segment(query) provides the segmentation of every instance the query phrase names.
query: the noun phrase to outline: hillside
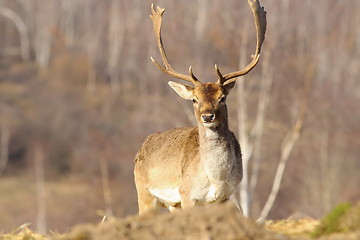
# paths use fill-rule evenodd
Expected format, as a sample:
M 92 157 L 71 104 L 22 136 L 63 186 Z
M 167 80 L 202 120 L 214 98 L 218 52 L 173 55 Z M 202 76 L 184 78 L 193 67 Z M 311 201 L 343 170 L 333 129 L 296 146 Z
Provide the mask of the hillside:
M 173 240 L 182 239 L 189 240 L 230 239 L 245 240 L 249 239 L 256 240 L 292 240 L 299 240 L 314 239 L 315 234 L 321 240 L 355 240 L 360 238 L 360 202 L 356 205 L 351 207 L 346 204 L 340 205 L 325 217 L 321 222 L 309 219 L 285 220 L 273 222 L 269 221 L 262 226 L 246 218 L 230 203 L 219 205 L 212 205 L 190 209 L 171 214 L 164 213 L 155 215 L 151 214 L 143 216 L 133 216 L 122 219 L 110 219 L 96 225 L 80 225 L 75 227 L 71 232 L 62 235 L 54 234 L 43 236 L 35 233 L 25 227 L 17 230 L 11 234 L 0 235 L 1 240 L 29 239 L 30 240 L 88 240 L 139 239 L 154 240 L 169 239 Z M 337 227 L 328 232 L 322 230 L 329 229 L 334 223 Z

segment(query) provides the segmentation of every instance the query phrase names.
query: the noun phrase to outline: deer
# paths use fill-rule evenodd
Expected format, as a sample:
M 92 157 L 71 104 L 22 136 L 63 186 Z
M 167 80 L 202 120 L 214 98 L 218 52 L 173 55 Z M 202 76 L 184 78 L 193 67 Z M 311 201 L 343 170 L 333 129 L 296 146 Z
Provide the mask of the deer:
M 246 67 L 241 70 L 223 75 L 215 63 L 215 71 L 218 77 L 216 82 L 201 83 L 195 76 L 190 65 L 188 74 L 183 74 L 174 70 L 168 60 L 161 36 L 162 17 L 165 9 L 151 5 L 151 17 L 157 45 L 164 65 L 163 67 L 151 57 L 152 61 L 158 69 L 172 77 L 188 82 L 192 86 L 169 80 L 169 85 L 182 99 L 192 100 L 197 126 L 176 128 L 163 132 L 153 133 L 147 137 L 134 159 L 134 176 L 138 199 L 139 215 L 151 212 L 156 212 L 162 207 L 166 208 L 171 212 L 192 207 L 227 201 L 237 188 L 242 178 L 243 173 L 241 149 L 234 133 L 229 129 L 226 99 L 230 91 L 234 87 L 237 77 L 247 74 L 256 66 L 259 61 L 261 48 L 265 38 L 266 26 L 266 12 L 257 0 L 248 0 L 251 9 L 254 17 L 257 38 L 255 54 L 251 56 L 252 60 Z

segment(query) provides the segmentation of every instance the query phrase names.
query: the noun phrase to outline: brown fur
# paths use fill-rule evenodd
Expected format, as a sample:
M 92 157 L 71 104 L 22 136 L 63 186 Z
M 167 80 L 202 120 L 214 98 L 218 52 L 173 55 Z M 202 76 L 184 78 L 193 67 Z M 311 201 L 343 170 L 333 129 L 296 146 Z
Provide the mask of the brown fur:
M 178 83 L 172 86 L 179 95 L 196 98 L 194 105 L 194 110 L 199 127 L 192 127 L 176 128 L 165 132 L 152 134 L 145 141 L 135 158 L 135 166 L 134 170 L 136 186 L 138 193 L 139 214 L 149 211 L 156 210 L 158 206 L 163 206 L 172 210 L 176 208 L 184 208 L 214 202 L 221 202 L 227 200 L 239 183 L 242 177 L 241 149 L 234 135 L 228 128 L 226 103 L 223 99 L 228 93 L 228 89 L 216 83 L 209 83 L 184 89 Z M 202 120 L 202 114 L 216 114 L 210 128 Z M 169 194 L 169 200 L 158 195 L 165 192 Z
M 156 133 L 148 137 L 136 156 L 134 172 L 138 196 L 139 213 L 156 210 L 159 205 L 166 207 L 171 211 L 177 208 L 185 208 L 197 205 L 226 201 L 237 187 L 242 178 L 242 164 L 240 147 L 233 133 L 229 130 L 228 123 L 227 109 L 225 101 L 230 89 L 234 86 L 236 77 L 243 76 L 252 70 L 259 61 L 261 47 L 265 37 L 266 27 L 266 14 L 258 0 L 252 1 L 248 0 L 249 4 L 253 13 L 257 32 L 257 39 L 256 50 L 252 61 L 242 70 L 223 75 L 215 64 L 215 69 L 219 80 L 215 83 L 208 83 L 202 84 L 194 75 L 190 66 L 188 76 L 177 72 L 172 68 L 166 56 L 161 37 L 161 26 L 164 9 L 151 7 L 151 17 L 153 24 L 156 41 L 163 61 L 164 68 L 152 58 L 153 63 L 163 72 L 176 78 L 192 83 L 194 87 L 174 82 L 168 83 L 182 98 L 194 101 L 194 113 L 199 127 L 174 129 L 161 133 Z

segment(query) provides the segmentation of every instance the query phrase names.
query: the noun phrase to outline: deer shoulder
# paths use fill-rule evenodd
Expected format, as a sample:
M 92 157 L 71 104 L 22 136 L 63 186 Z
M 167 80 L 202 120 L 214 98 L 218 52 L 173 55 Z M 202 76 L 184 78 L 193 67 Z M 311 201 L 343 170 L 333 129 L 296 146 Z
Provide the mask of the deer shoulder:
M 235 136 L 230 130 L 228 124 L 228 116 L 226 100 L 229 93 L 235 84 L 236 77 L 243 76 L 252 70 L 257 64 L 259 60 L 261 47 L 265 37 L 266 25 L 266 15 L 258 0 L 247 0 L 253 12 L 257 34 L 256 50 L 252 60 L 244 69 L 223 75 L 215 64 L 215 69 L 217 77 L 217 82 L 202 83 L 194 76 L 191 66 L 188 74 L 181 74 L 173 69 L 167 58 L 161 37 L 162 16 L 165 9 L 151 7 L 151 14 L 156 40 L 164 67 L 151 58 L 153 63 L 163 72 L 173 77 L 186 81 L 192 86 L 172 81 L 168 84 L 181 98 L 192 101 L 197 125 L 196 127 L 176 128 L 165 132 L 152 134 L 145 141 L 135 158 L 134 174 L 138 197 L 139 214 L 157 210 L 160 206 L 165 207 L 172 211 L 178 209 L 218 202 L 226 201 L 238 186 L 242 178 L 242 163 L 240 146 Z

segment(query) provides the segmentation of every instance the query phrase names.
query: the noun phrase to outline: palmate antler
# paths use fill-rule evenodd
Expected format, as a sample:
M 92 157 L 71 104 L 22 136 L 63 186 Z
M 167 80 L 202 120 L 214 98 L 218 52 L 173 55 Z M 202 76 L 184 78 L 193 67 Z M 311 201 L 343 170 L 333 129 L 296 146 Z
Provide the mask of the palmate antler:
M 215 65 L 215 69 L 219 78 L 218 82 L 223 85 L 226 85 L 235 81 L 236 81 L 236 77 L 242 76 L 250 72 L 257 64 L 259 60 L 260 56 L 261 47 L 263 42 L 265 38 L 266 26 L 267 23 L 266 18 L 266 13 L 263 6 L 262 8 L 258 0 L 248 0 L 248 2 L 252 10 L 255 22 L 257 35 L 257 41 L 255 53 L 252 57 L 253 58 L 252 62 L 243 69 L 239 71 L 234 72 L 223 75 L 221 73 L 217 66 L 218 65 Z
M 222 75 L 216 64 L 215 69 L 218 76 L 218 84 L 226 85 L 236 81 L 236 77 L 244 75 L 251 71 L 257 64 L 259 60 L 260 56 L 260 52 L 262 44 L 265 38 L 266 26 L 266 13 L 263 7 L 261 7 L 258 0 L 247 0 L 250 6 L 253 13 L 256 27 L 257 37 L 257 41 L 255 53 L 252 57 L 253 58 L 252 62 L 243 69 L 242 70 Z M 156 11 L 152 3 L 151 8 L 152 13 L 150 16 L 153 22 L 154 31 L 158 47 L 165 67 L 163 67 L 158 63 L 151 57 L 151 59 L 156 66 L 162 71 L 176 78 L 181 79 L 197 85 L 201 83 L 193 74 L 191 66 L 189 68 L 189 75 L 185 75 L 177 72 L 172 68 L 167 58 L 164 47 L 162 42 L 161 35 L 162 16 L 165 10 L 159 7 L 156 8 Z
M 156 39 L 159 50 L 165 67 L 160 66 L 155 60 L 151 57 L 152 62 L 162 71 L 176 78 L 184 80 L 194 84 L 195 85 L 200 84 L 200 82 L 193 74 L 191 66 L 189 68 L 189 75 L 185 75 L 177 72 L 172 68 L 167 58 L 164 47 L 162 41 L 161 36 L 162 16 L 165 10 L 159 7 L 155 10 L 153 3 L 151 6 L 152 15 L 151 13 L 150 17 L 153 22 L 153 26 Z

